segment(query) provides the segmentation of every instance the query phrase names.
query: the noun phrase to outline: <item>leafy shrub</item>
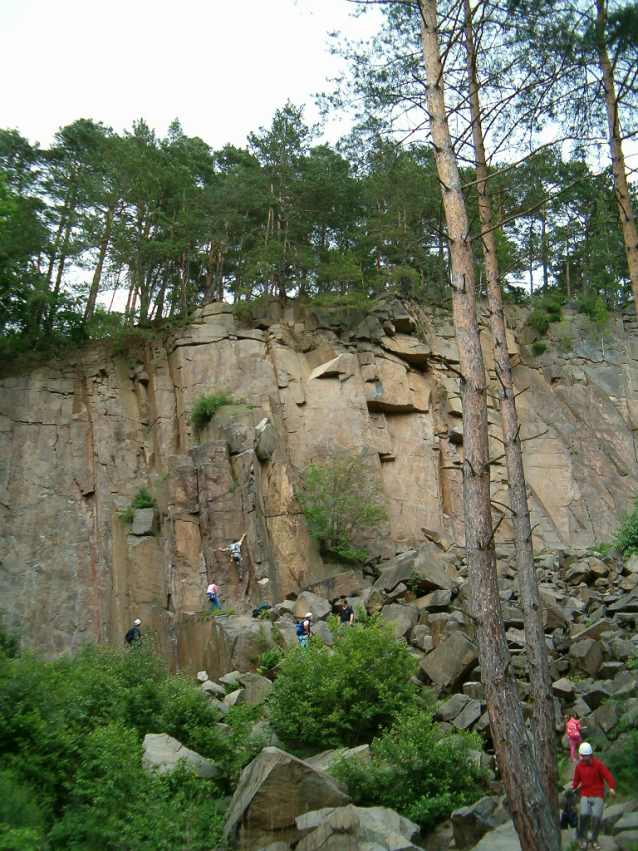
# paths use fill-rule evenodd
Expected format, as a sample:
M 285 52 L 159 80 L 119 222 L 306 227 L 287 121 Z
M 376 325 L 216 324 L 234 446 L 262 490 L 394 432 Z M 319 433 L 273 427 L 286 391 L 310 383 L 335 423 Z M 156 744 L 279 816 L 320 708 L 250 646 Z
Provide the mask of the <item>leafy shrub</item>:
M 367 555 L 366 550 L 356 542 L 361 532 L 386 518 L 387 514 L 382 504 L 382 488 L 366 461 L 366 456 L 362 454 L 353 455 L 343 450 L 333 450 L 323 466 L 312 464 L 304 470 L 301 477 L 304 489 L 298 496 L 306 517 L 312 536 L 319 541 L 324 552 L 348 561 L 363 561 Z
M 49 663 L 28 652 L 13 660 L 0 652 L 0 848 L 22 851 L 75 851 L 86 848 L 114 851 L 126 848 L 205 851 L 220 844 L 222 822 L 220 796 L 231 791 L 243 767 L 263 748 L 263 741 L 250 734 L 258 711 L 235 707 L 224 717 L 231 733 L 221 732 L 216 726 L 221 714 L 188 677 L 171 675 L 163 662 L 147 643 L 122 652 L 88 645 L 78 657 Z M 146 732 L 165 732 L 178 737 L 183 744 L 214 760 L 225 776 L 214 784 L 184 772 L 162 777 L 144 772 L 141 765 L 141 743 Z
M 619 792 L 633 795 L 638 787 L 638 729 L 634 729 L 626 734 L 609 750 L 606 760 L 608 767 L 616 780 Z
M 606 304 L 603 298 L 599 293 L 591 292 L 577 303 L 577 309 L 591 320 L 597 327 L 600 331 L 604 330 L 608 320 L 609 314 Z
M 558 337 L 556 343 L 558 351 L 562 353 L 562 354 L 566 354 L 573 351 L 574 345 L 574 340 L 572 334 L 565 333 Z
M 617 549 L 626 557 L 638 553 L 638 492 L 634 497 L 631 511 L 624 516 L 623 521 L 614 538 L 613 542 L 613 546 Z
M 339 759 L 331 769 L 331 774 L 347 783 L 350 796 L 355 804 L 389 807 L 415 822 L 425 831 L 431 830 L 438 822 L 448 817 L 454 809 L 470 804 L 482 796 L 482 773 L 469 751 L 482 747 L 476 734 L 458 733 L 441 738 L 436 733 L 431 713 L 412 709 L 404 713 L 395 721 L 394 726 L 371 743 L 371 762 L 365 763 L 355 760 Z
M 547 351 L 547 344 L 541 341 L 535 341 L 532 345 L 532 353 L 535 357 L 539 357 Z
M 195 401 L 190 418 L 191 425 L 196 429 L 200 430 L 206 426 L 213 418 L 217 410 L 221 407 L 231 405 L 237 405 L 242 404 L 242 400 L 236 400 L 225 391 L 221 391 L 211 395 L 200 397 Z
M 285 655 L 280 665 L 281 675 L 275 680 L 269 702 L 273 728 L 281 739 L 293 746 L 301 742 L 323 748 L 345 745 L 352 746 L 371 741 L 381 727 L 389 726 L 402 709 L 413 703 L 415 691 L 410 679 L 414 672 L 416 662 L 410 655 L 406 644 L 395 639 L 391 629 L 375 616 L 336 635 L 333 646 L 329 648 L 317 640 L 311 640 L 308 649 L 294 648 Z
M 550 323 L 550 319 L 546 311 L 536 308 L 529 315 L 527 319 L 527 324 L 542 334 L 544 334 L 548 331 Z
M 263 674 L 277 667 L 281 659 L 281 655 L 279 651 L 273 648 L 265 651 L 259 658 L 259 664 L 257 668 L 257 673 Z
M 561 318 L 561 309 L 564 299 L 557 295 L 552 294 L 548 294 L 536 301 L 536 305 L 540 308 L 546 311 L 550 322 L 560 322 Z
M 119 514 L 120 518 L 126 522 L 132 522 L 134 518 L 134 512 L 139 509 L 150 508 L 158 509 L 157 501 L 151 495 L 146 487 L 142 487 L 136 493 L 128 507 Z

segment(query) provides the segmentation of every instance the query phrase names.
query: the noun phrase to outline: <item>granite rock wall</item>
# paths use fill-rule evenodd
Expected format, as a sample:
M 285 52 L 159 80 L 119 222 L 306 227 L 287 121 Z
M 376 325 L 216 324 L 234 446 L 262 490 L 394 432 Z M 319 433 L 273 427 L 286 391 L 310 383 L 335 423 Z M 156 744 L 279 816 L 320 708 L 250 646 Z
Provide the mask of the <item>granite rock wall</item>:
M 238 319 L 227 304 L 213 303 L 195 312 L 192 325 L 176 329 L 167 339 L 132 344 L 123 356 L 98 343 L 70 358 L 0 380 L 0 606 L 9 629 L 19 629 L 26 644 L 50 656 L 77 650 L 88 639 L 120 645 L 135 616 L 157 634 L 161 650 L 174 667 L 195 667 L 211 627 L 199 624 L 207 582 L 215 578 L 223 605 L 242 614 L 263 602 L 274 603 L 341 570 L 323 561 L 295 496 L 301 470 L 337 446 L 364 453 L 385 494 L 389 516 L 364 541 L 374 560 L 384 560 L 429 538 L 444 548 L 463 544 L 461 485 L 463 426 L 457 370 L 458 358 L 449 314 L 388 299 L 372 305 L 369 312 L 269 303 Z M 551 330 L 545 354 L 532 356 L 533 331 L 525 325 L 526 309 L 508 308 L 510 351 L 514 364 L 536 548 L 587 547 L 611 537 L 637 485 L 635 431 L 638 426 L 638 330 L 635 314 L 613 317 L 602 338 L 586 319 L 566 310 L 566 320 Z M 210 424 L 198 432 L 189 422 L 196 397 L 225 389 L 241 403 L 220 409 Z M 149 528 L 122 520 L 120 514 L 140 487 L 148 487 L 160 507 Z M 493 458 L 501 456 L 499 413 L 489 334 L 483 317 Z M 495 511 L 507 504 L 506 471 L 501 458 L 492 466 Z M 238 539 L 245 530 L 243 579 L 220 548 Z M 511 531 L 507 519 L 499 526 L 498 551 L 509 552 Z

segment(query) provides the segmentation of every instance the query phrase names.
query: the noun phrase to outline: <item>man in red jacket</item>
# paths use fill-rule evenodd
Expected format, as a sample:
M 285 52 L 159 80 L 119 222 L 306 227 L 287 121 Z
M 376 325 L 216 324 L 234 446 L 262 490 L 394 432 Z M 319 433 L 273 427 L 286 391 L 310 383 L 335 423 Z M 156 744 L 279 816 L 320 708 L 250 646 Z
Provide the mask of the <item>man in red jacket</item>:
M 610 795 L 615 796 L 615 780 L 603 763 L 593 757 L 592 745 L 584 743 L 579 746 L 580 762 L 576 764 L 572 788 L 575 790 L 580 787 L 580 817 L 577 829 L 577 837 L 581 842 L 580 848 L 584 851 L 588 848 L 587 832 L 590 815 L 592 820 L 591 838 L 592 848 L 597 851 L 602 847 L 597 842 L 600 829 L 600 824 L 603 811 L 605 790 L 604 783 L 608 783 Z

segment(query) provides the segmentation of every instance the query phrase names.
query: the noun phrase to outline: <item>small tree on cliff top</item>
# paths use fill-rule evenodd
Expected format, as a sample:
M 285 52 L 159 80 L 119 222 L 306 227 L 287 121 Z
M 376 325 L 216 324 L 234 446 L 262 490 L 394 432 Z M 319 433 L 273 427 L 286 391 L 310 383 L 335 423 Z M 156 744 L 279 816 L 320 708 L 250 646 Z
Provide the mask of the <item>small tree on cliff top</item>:
M 357 542 L 358 534 L 388 517 L 381 501 L 383 497 L 381 483 L 375 478 L 366 453 L 352 454 L 342 449 L 332 449 L 323 465 L 311 464 L 302 472 L 301 477 L 304 490 L 297 495 L 306 516 L 312 536 L 320 542 L 322 550 L 347 560 L 360 561 L 367 556 L 366 550 Z

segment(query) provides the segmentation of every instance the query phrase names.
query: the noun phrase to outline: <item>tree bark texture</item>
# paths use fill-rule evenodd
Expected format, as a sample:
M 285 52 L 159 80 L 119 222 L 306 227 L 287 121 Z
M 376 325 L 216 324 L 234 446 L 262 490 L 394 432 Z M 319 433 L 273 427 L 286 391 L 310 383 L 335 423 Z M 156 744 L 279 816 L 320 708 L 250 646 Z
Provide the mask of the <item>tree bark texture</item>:
M 93 316 L 101 279 L 106 254 L 110 240 L 110 235 L 112 223 L 114 217 L 115 207 L 109 207 L 107 211 L 104 234 L 100 246 L 100 252 L 97 265 L 94 274 L 84 315 L 85 321 L 90 321 Z
M 620 124 L 613 69 L 604 39 L 606 16 L 606 0 L 596 0 L 597 20 L 599 35 L 597 45 L 600 69 L 601 69 L 608 123 L 611 157 L 615 191 L 623 234 L 631 283 L 636 308 L 638 311 L 638 233 L 629 190 L 622 144 Z
M 466 552 L 479 654 L 496 754 L 523 851 L 560 851 L 560 836 L 541 784 L 533 750 L 527 733 L 504 630 L 497 580 L 491 516 L 490 476 L 485 374 L 476 312 L 473 258 L 469 235 L 469 226 L 457 161 L 452 145 L 444 99 L 443 73 L 438 38 L 436 0 L 420 0 L 423 50 L 431 131 L 446 217 L 452 269 L 451 278 L 454 323 L 459 355 L 464 426 L 464 454 L 463 473 Z
M 482 127 L 476 57 L 470 0 L 464 0 L 465 8 L 467 61 L 473 140 L 475 155 L 479 213 L 494 352 L 494 364 L 500 402 L 504 447 L 508 476 L 508 487 L 525 631 L 527 656 L 534 708 L 534 746 L 542 786 L 558 827 L 559 819 L 557 755 L 553 693 L 546 647 L 541 605 L 535 570 L 532 536 L 513 379 L 511 371 L 502 298 L 486 156 Z

